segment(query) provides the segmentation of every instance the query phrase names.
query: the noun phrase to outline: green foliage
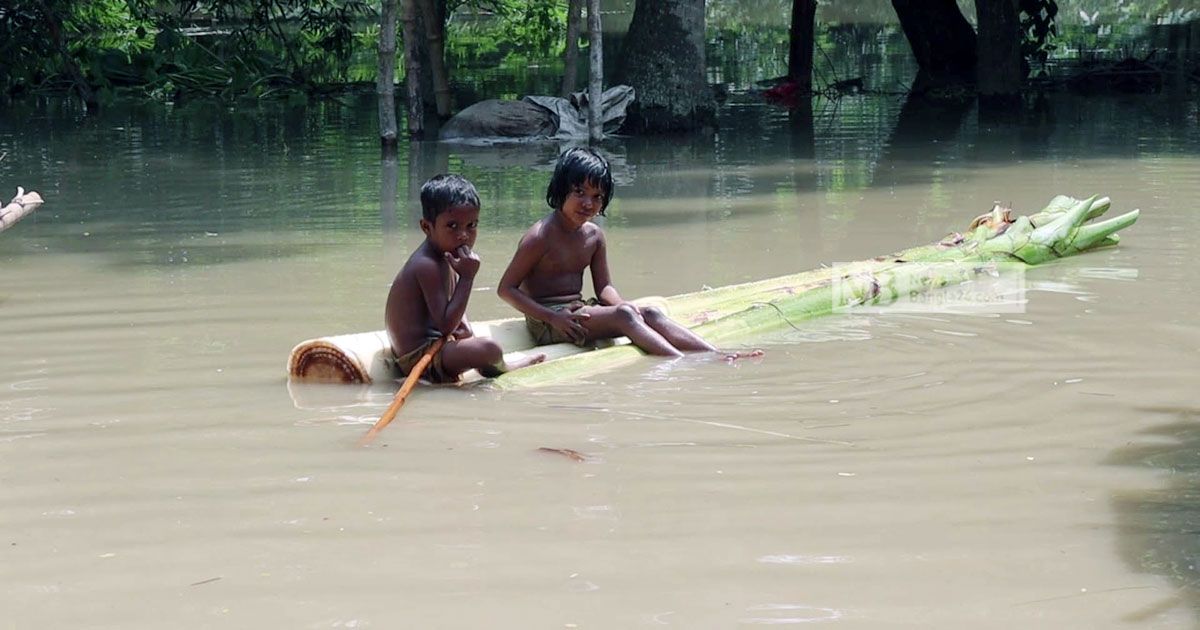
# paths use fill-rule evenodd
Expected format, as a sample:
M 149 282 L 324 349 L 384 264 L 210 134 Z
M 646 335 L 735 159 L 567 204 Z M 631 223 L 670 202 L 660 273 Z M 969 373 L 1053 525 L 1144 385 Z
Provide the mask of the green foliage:
M 155 98 L 169 99 L 193 93 L 221 97 L 264 96 L 281 91 L 307 90 L 343 79 L 358 42 L 358 21 L 374 11 L 365 0 L 222 0 L 166 2 L 151 0 L 13 0 L 8 7 L 0 8 L 0 57 L 7 62 L 0 67 L 0 89 L 7 94 L 31 90 L 55 90 L 77 81 L 70 66 L 77 65 L 84 81 L 104 95 L 133 90 Z M 201 14 L 216 26 L 207 29 L 194 25 Z
M 468 37 L 478 37 L 486 34 L 490 49 L 510 52 L 520 48 L 524 54 L 548 55 L 560 50 L 565 31 L 567 5 L 565 0 L 460 0 L 452 3 L 456 13 L 451 25 L 456 34 L 460 33 Z
M 1045 75 L 1045 67 L 1050 55 L 1057 46 L 1055 40 L 1057 33 L 1056 17 L 1058 13 L 1058 4 L 1056 0 L 1020 0 L 1019 5 L 1022 36 L 1022 53 L 1031 68 L 1035 66 L 1034 74 Z

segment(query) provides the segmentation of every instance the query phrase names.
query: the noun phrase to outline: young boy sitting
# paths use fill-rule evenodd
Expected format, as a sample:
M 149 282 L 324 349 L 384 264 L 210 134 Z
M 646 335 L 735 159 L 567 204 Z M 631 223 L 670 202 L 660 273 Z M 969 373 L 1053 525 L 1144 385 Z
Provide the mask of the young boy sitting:
M 688 352 L 713 352 L 716 348 L 685 327 L 671 320 L 660 309 L 637 306 L 623 299 L 612 284 L 608 265 L 604 232 L 590 220 L 598 214 L 603 215 L 613 193 L 612 177 L 607 161 L 591 149 L 575 148 L 561 154 L 547 190 L 546 201 L 553 211 L 532 226 L 523 237 L 499 284 L 498 295 L 524 314 L 528 329 L 538 345 L 567 342 L 583 346 L 600 339 L 625 336 L 648 354 L 677 358 Z M 595 298 L 585 302 L 582 298 L 583 273 L 590 266 Z
M 402 374 L 407 374 L 439 337 L 448 337 L 445 346 L 433 357 L 423 377 L 434 383 L 456 382 L 464 371 L 476 368 L 482 376 L 491 377 L 544 360 L 544 355 L 533 356 L 511 365 L 505 365 L 502 348 L 491 339 L 474 337 L 465 315 L 474 279 L 481 263 L 480 259 L 471 249 L 476 239 L 481 202 L 474 187 L 468 180 L 456 175 L 436 175 L 421 187 L 422 218 L 419 225 L 427 238 L 411 255 L 392 283 L 385 309 L 385 322 L 396 366 Z

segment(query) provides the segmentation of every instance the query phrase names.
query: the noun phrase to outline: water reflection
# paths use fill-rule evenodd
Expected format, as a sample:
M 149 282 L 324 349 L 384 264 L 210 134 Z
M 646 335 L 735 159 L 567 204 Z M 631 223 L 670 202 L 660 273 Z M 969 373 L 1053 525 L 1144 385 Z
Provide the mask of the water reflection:
M 1200 408 L 1157 408 L 1145 410 L 1149 415 L 1174 417 L 1173 421 L 1142 431 L 1141 435 L 1156 439 L 1153 444 L 1132 444 L 1114 452 L 1104 461 L 1111 465 L 1151 468 L 1161 472 L 1164 483 L 1157 488 L 1140 491 L 1117 491 L 1113 499 L 1119 536 L 1118 542 L 1120 555 L 1134 570 L 1161 575 L 1179 588 L 1175 593 L 1152 605 L 1129 614 L 1125 619 L 1130 622 L 1147 621 L 1175 606 L 1187 606 L 1200 615 L 1200 478 Z

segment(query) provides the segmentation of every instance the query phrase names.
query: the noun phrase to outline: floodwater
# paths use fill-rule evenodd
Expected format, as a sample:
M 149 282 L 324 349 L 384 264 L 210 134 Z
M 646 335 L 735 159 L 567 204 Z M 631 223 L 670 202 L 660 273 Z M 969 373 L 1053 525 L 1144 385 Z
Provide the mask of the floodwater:
M 619 188 L 607 221 L 611 266 L 623 295 L 672 294 L 862 258 L 938 239 L 1000 200 L 1033 212 L 1058 194 L 1111 196 L 1114 211 L 1143 210 L 1120 246 L 1028 270 L 1020 313 L 841 313 L 754 340 L 767 356 L 731 366 L 708 358 L 642 362 L 577 382 L 528 391 L 422 389 L 369 449 L 355 443 L 390 401 L 391 388 L 287 387 L 284 368 L 289 348 L 306 338 L 380 328 L 387 285 L 418 240 L 410 184 L 446 168 L 475 179 L 485 205 L 477 249 L 485 263 L 468 313 L 477 321 L 512 315 L 492 290 L 523 228 L 544 212 L 543 191 L 557 147 L 403 146 L 396 163 L 380 165 L 370 104 L 239 114 L 218 110 L 115 109 L 85 120 L 51 106 L 8 111 L 0 128 L 0 186 L 36 188 L 48 203 L 0 238 L 0 628 L 703 628 L 811 624 L 843 628 L 1195 628 L 1200 620 L 1197 526 L 1200 521 L 1200 412 L 1196 392 L 1200 328 L 1193 270 L 1200 219 L 1200 121 L 1195 104 L 1161 96 L 1080 100 L 1062 95 L 1038 109 L 994 121 L 972 109 L 913 112 L 898 97 L 855 97 L 819 104 L 812 123 L 742 96 L 722 109 L 722 129 L 708 137 L 611 141 Z M 579 450 L 585 463 L 537 450 L 541 447 Z

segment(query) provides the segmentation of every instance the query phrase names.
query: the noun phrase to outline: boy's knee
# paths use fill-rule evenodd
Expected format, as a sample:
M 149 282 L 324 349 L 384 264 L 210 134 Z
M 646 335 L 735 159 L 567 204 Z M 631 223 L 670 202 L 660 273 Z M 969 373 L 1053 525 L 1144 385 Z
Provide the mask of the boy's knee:
M 488 365 L 494 365 L 500 362 L 503 358 L 503 349 L 498 343 L 490 339 L 480 339 L 480 355 Z
M 616 310 L 616 314 L 622 321 L 630 323 L 637 321 L 642 318 L 637 309 L 632 304 L 625 303 L 618 306 Z
M 641 309 L 642 316 L 648 321 L 659 321 L 665 318 L 665 314 L 658 307 L 645 307 Z

